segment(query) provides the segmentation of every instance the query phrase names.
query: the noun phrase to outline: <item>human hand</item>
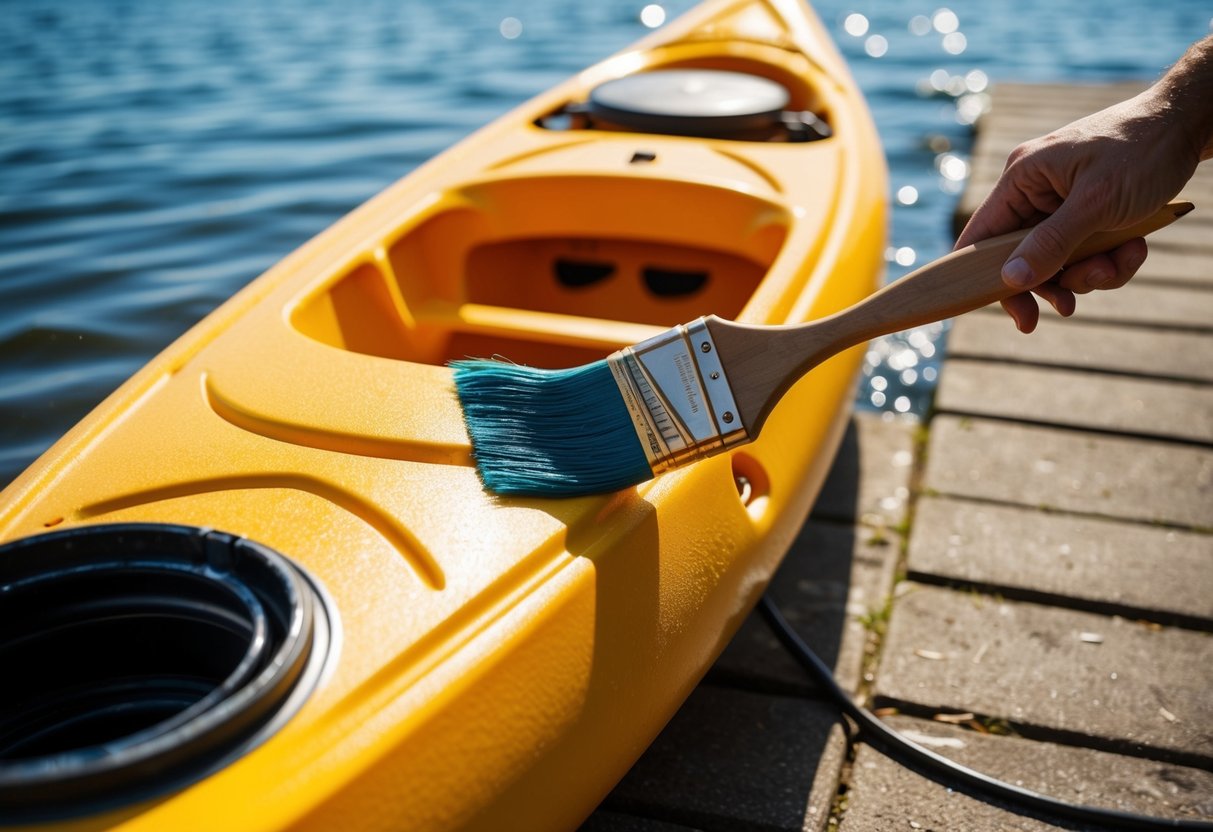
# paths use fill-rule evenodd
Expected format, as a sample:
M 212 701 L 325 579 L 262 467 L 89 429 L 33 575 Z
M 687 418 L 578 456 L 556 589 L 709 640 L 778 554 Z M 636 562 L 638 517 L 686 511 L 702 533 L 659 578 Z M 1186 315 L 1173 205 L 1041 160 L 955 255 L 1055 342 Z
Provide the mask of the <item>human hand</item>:
M 1026 290 L 1001 302 L 1022 332 L 1033 332 L 1039 317 L 1038 306 L 1029 289 L 1046 300 L 1064 317 L 1074 313 L 1077 294 L 1123 286 L 1139 269 L 1147 254 L 1145 241 L 1139 237 L 1111 250 L 1062 267 L 1078 245 L 1095 232 L 1126 227 L 1154 213 L 1183 187 L 1200 161 L 1201 147 L 1193 144 L 1188 133 L 1176 127 L 1169 103 L 1153 90 L 1077 121 L 1043 137 L 1022 144 L 1012 152 L 999 182 L 969 221 L 957 242 L 957 247 L 1025 227 L 1034 228 L 1005 263 L 1001 274 L 1008 285 Z
M 1123 286 L 1136 272 L 1146 257 L 1146 242 L 1138 237 L 1106 253 L 1088 257 L 1061 270 L 1079 243 L 1097 231 L 1125 228 L 1153 213 L 1182 188 L 1202 159 L 1213 158 L 1213 41 L 1213 34 L 1196 42 L 1159 82 L 1142 94 L 1015 148 L 995 188 L 975 213 L 957 241 L 957 247 L 1025 227 L 1033 228 L 1004 265 L 1001 276 L 1010 287 L 1030 290 L 1047 300 L 1065 317 L 1075 312 L 1075 294 Z M 1025 291 L 1002 302 L 1022 332 L 1032 332 L 1040 312 L 1031 294 Z

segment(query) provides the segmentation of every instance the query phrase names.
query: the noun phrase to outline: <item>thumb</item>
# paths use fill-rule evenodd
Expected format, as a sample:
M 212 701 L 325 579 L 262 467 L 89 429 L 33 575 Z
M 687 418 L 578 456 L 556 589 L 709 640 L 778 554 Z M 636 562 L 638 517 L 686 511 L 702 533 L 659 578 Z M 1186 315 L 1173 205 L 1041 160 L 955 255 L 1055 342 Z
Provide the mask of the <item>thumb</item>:
M 1026 290 L 1046 281 L 1059 272 L 1077 247 L 1100 227 L 1094 211 L 1079 208 L 1076 200 L 1067 200 L 1051 215 L 1036 225 L 1015 250 L 1002 269 L 1003 280 L 1011 287 Z

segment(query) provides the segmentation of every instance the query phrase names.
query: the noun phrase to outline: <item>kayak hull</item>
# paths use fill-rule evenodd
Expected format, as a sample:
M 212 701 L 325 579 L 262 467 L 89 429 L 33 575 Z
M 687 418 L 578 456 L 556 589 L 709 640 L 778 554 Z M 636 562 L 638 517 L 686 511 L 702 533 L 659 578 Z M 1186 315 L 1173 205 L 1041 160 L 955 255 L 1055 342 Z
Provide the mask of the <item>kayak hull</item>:
M 60 819 L 63 829 L 551 829 L 576 827 L 644 751 L 735 632 L 790 546 L 822 483 L 845 426 L 862 347 L 829 359 L 790 390 L 753 444 L 616 494 L 565 500 L 504 498 L 486 493 L 476 475 L 447 361 L 494 354 L 541 366 L 576 366 L 704 313 L 769 325 L 828 316 L 872 292 L 883 270 L 887 181 L 876 133 L 848 71 L 810 9 L 784 0 L 709 1 L 635 46 L 506 115 L 395 184 L 273 267 L 149 363 L 0 494 L 0 543 L 45 532 L 114 523 L 167 523 L 217 529 L 257 541 L 301 565 L 331 600 L 336 637 L 328 674 L 289 722 L 224 767 L 166 795 Z M 543 121 L 605 80 L 665 67 L 707 67 L 760 74 L 788 87 L 794 109 L 814 111 L 830 124 L 832 137 L 810 142 L 759 141 L 552 128 Z

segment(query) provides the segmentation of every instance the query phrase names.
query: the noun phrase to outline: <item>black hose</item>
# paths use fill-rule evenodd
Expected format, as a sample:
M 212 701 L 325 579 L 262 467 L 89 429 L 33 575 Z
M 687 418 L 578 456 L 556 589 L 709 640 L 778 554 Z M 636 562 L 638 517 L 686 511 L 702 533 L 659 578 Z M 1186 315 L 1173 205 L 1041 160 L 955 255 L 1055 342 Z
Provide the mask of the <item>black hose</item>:
M 844 713 L 857 725 L 859 733 L 867 742 L 894 760 L 907 765 L 939 782 L 959 783 L 990 797 L 1052 817 L 1118 829 L 1153 830 L 1164 828 L 1213 831 L 1213 822 L 1156 817 L 1067 802 L 998 780 L 913 743 L 866 709 L 858 705 L 836 681 L 831 670 L 791 627 L 769 595 L 764 595 L 759 605 L 766 621 L 785 646 L 817 682 L 823 685 Z

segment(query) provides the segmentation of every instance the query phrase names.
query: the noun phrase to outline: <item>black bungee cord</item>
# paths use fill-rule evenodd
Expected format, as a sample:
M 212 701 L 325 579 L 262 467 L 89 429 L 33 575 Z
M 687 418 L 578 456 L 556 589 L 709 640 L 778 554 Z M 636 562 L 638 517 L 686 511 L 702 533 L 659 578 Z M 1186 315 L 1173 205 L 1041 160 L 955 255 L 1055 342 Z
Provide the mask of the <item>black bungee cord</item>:
M 1213 831 L 1213 822 L 1198 820 L 1156 817 L 1064 801 L 1002 781 L 963 765 L 910 741 L 868 710 L 857 704 L 835 679 L 831 670 L 812 650 L 787 621 L 767 593 L 759 604 L 766 621 L 775 634 L 811 676 L 824 687 L 845 715 L 855 723 L 860 737 L 890 758 L 945 785 L 960 783 L 972 790 L 1000 800 L 1012 806 L 1031 810 L 1038 815 L 1119 829 L 1144 830 L 1172 829 Z

